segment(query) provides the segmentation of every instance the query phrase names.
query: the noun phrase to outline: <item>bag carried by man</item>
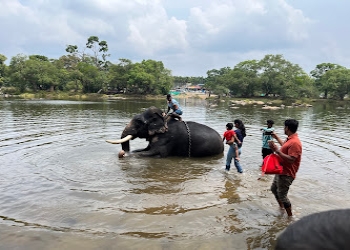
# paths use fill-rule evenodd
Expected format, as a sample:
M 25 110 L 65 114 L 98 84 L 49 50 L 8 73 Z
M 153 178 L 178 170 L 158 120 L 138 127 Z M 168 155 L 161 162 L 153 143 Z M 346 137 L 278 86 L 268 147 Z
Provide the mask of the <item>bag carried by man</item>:
M 264 158 L 262 168 L 261 167 L 262 172 L 262 176 L 265 174 L 280 174 L 283 172 L 283 168 L 279 161 L 279 157 L 274 153 L 268 155 Z

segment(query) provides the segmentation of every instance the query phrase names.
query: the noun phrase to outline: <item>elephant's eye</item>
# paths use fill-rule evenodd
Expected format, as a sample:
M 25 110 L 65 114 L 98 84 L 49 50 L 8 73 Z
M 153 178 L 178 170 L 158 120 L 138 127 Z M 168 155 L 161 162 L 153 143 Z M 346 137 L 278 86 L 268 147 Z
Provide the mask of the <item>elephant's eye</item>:
M 137 119 L 137 123 L 141 126 L 144 124 L 147 124 L 147 120 L 139 119 Z

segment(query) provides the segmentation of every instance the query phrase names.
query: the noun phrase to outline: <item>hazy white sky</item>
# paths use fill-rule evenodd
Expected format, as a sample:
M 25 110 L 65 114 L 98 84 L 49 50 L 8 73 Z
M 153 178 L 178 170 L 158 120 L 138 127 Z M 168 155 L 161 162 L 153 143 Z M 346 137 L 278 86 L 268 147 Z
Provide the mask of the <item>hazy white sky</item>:
M 7 65 L 11 57 L 21 53 L 26 55 L 37 54 L 44 55 L 50 58 L 58 58 L 65 54 L 66 45 L 71 44 L 83 48 L 88 37 L 94 35 L 108 42 L 111 62 L 117 63 L 120 58 L 130 59 L 134 63 L 146 59 L 161 61 L 176 76 L 205 76 L 208 70 L 229 67 L 233 68 L 236 64 L 245 60 L 261 59 L 267 54 L 283 54 L 286 59 L 293 63 L 298 64 L 308 73 L 318 64 L 325 62 L 336 63 L 350 68 L 350 52 L 348 48 L 350 43 L 349 20 L 350 1 L 346 0 L 325 1 L 321 0 L 0 0 L 0 53 L 8 57 Z

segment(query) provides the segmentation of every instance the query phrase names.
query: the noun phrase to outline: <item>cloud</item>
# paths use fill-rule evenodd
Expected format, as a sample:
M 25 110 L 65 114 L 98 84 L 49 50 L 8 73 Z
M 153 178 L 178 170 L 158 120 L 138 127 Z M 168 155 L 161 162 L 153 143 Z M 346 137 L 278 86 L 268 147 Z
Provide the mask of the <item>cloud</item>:
M 235 51 L 264 50 L 272 48 L 286 48 L 290 46 L 294 43 L 302 42 L 308 38 L 308 28 L 310 27 L 311 21 L 303 16 L 301 12 L 293 9 L 283 1 L 279 1 L 268 4 L 261 1 L 224 1 L 220 4 L 216 3 L 202 8 L 196 7 L 192 9 L 191 13 L 189 33 L 191 34 L 193 43 L 197 43 L 202 49 L 206 50 L 231 51 Z
M 169 50 L 170 54 L 172 50 L 181 51 L 188 47 L 186 22 L 182 20 L 179 20 L 173 17 L 168 18 L 168 17 L 164 8 L 158 5 L 148 5 L 147 8 L 143 7 L 148 10 L 129 20 L 129 35 L 127 39 L 138 52 L 145 55 L 154 56 L 156 53 Z
M 301 0 L 180 0 L 74 0 L 47 1 L 43 0 L 0 0 L 0 21 L 2 25 L 2 34 L 6 34 L 0 40 L 1 53 L 9 58 L 19 53 L 45 55 L 51 58 L 57 58 L 65 53 L 66 45 L 71 44 L 83 47 L 90 36 L 94 35 L 108 42 L 112 62 L 117 62 L 119 58 L 127 58 L 134 62 L 146 59 L 160 60 L 176 75 L 204 75 L 209 70 L 228 66 L 232 67 L 243 60 L 260 59 L 267 54 L 282 54 L 293 63 L 299 63 L 307 72 L 317 64 L 328 61 L 347 66 L 350 62 L 347 46 L 350 36 L 346 33 L 348 16 L 346 9 L 350 7 L 349 3 L 329 3 L 312 0 L 305 1 Z M 318 8 L 314 8 L 317 3 Z

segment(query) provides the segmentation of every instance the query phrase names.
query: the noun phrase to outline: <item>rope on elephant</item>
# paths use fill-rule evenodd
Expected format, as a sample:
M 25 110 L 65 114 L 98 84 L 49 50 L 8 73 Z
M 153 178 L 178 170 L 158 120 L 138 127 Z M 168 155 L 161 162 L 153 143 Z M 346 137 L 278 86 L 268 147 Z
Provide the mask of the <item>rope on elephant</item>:
M 188 136 L 189 145 L 188 152 L 188 157 L 191 157 L 191 137 L 190 130 L 186 122 L 184 120 L 183 122 L 185 125 L 187 130 Z

